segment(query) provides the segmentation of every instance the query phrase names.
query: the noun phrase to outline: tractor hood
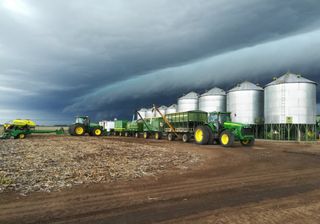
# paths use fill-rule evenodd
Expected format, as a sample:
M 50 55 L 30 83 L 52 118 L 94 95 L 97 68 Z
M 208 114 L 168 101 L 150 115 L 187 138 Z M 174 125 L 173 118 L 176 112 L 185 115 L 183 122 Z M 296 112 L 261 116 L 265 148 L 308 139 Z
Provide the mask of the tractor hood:
M 250 125 L 245 124 L 241 123 L 233 122 L 224 122 L 224 126 L 227 127 L 235 127 L 235 128 L 237 127 L 240 128 L 238 127 L 243 128 L 250 128 Z

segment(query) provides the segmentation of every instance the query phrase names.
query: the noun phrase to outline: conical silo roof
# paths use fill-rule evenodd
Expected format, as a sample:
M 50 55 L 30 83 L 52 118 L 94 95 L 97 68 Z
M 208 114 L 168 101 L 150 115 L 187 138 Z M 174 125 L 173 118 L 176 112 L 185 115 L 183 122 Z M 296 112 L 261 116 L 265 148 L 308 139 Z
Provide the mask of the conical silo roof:
M 292 73 L 289 72 L 280 77 L 265 86 L 277 85 L 279 84 L 290 83 L 307 83 L 318 84 L 315 82 L 305 78 L 300 75 L 299 75 Z
M 216 95 L 226 95 L 226 92 L 222 89 L 215 87 L 206 92 L 201 95 L 201 96 Z
M 263 88 L 259 86 L 248 81 L 245 81 L 241 83 L 236 85 L 236 86 L 228 91 L 228 92 L 239 91 L 248 90 L 252 90 L 263 91 Z
M 195 99 L 199 97 L 199 95 L 197 93 L 193 92 L 189 92 L 189 93 L 179 98 L 180 99 Z

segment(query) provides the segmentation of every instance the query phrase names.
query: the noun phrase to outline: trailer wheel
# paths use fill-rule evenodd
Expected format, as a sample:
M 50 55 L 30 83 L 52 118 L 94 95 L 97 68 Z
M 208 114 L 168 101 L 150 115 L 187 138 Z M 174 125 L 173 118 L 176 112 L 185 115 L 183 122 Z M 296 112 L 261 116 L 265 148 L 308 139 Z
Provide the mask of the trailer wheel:
M 175 139 L 175 135 L 172 133 L 168 133 L 168 136 L 167 137 L 169 141 L 174 141 Z
M 220 135 L 220 142 L 222 146 L 227 147 L 231 147 L 233 145 L 234 141 L 234 134 L 227 130 L 223 131 Z
M 204 145 L 208 144 L 209 138 L 210 138 L 210 134 L 206 126 L 201 125 L 197 127 L 196 127 L 194 135 L 195 136 L 195 140 L 197 144 Z
M 185 144 L 186 143 L 190 141 L 190 135 L 188 133 L 184 133 L 182 136 L 182 140 Z
M 156 132 L 154 136 L 155 139 L 157 140 L 161 139 L 161 133 L 160 132 Z
M 149 136 L 148 132 L 144 132 L 143 137 L 145 138 L 143 139 L 148 139 L 149 137 Z
M 134 134 L 135 138 L 139 138 L 139 133 L 137 132 Z
M 249 147 L 254 145 L 255 139 L 245 139 L 240 141 L 242 145 L 242 146 Z
M 129 137 L 129 134 L 130 133 L 126 132 L 124 133 L 125 137 Z

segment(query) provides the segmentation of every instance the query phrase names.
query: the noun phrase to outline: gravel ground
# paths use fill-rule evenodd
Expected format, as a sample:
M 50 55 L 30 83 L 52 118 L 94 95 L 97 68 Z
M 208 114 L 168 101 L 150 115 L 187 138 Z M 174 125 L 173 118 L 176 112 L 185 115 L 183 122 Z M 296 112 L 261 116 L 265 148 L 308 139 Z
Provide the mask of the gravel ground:
M 123 142 L 106 137 L 98 138 L 88 137 L 52 136 L 38 136 L 34 135 L 27 139 L 19 140 L 0 140 L 0 193 L 13 191 L 18 192 L 23 195 L 32 192 L 46 192 L 55 191 L 76 185 L 83 184 L 105 182 L 111 182 L 119 180 L 130 180 L 145 176 L 151 176 L 162 173 L 168 170 L 179 169 L 187 169 L 193 166 L 202 160 L 201 156 L 192 152 L 175 151 L 174 146 L 158 146 L 128 142 Z

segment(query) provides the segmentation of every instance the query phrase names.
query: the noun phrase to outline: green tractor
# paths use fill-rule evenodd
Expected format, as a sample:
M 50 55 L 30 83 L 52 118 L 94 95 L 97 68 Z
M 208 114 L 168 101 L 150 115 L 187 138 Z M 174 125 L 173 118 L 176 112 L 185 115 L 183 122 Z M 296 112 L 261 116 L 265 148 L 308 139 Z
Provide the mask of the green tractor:
M 87 116 L 77 116 L 74 124 L 70 125 L 69 128 L 69 134 L 73 136 L 82 136 L 86 134 L 87 133 L 91 136 L 99 136 L 103 135 L 103 126 L 102 128 L 99 124 L 93 123 L 91 123 L 89 117 Z
M 208 122 L 207 124 L 197 126 L 194 133 L 195 140 L 197 144 L 205 145 L 208 144 L 220 143 L 223 147 L 228 147 L 232 146 L 235 141 L 240 141 L 243 146 L 252 146 L 255 140 L 252 128 L 248 125 L 243 124 L 239 123 L 231 122 L 230 112 L 213 112 L 209 113 Z

